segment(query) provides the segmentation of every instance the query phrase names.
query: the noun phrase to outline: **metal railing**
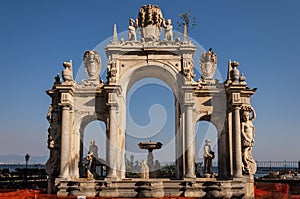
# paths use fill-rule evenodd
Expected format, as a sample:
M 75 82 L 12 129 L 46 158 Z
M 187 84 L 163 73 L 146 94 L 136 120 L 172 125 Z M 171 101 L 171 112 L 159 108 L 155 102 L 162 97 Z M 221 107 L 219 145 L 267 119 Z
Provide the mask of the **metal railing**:
M 15 169 L 24 169 L 26 168 L 26 164 L 17 164 L 3 163 L 5 164 L 0 164 L 0 170 L 3 169 L 9 169 L 10 173 L 11 172 L 15 171 Z M 27 167 L 29 169 L 44 169 L 45 167 L 45 165 L 43 164 L 28 164 Z
M 257 167 L 257 173 L 266 173 L 278 171 L 289 171 L 298 172 L 300 168 L 300 161 L 289 161 L 283 160 L 285 161 L 256 161 Z

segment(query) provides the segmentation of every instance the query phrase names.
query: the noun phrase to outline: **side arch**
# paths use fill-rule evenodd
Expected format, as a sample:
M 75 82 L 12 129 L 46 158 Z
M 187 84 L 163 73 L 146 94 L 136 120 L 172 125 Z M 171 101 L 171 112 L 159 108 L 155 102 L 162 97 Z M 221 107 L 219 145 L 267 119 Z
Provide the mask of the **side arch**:
M 218 114 L 209 114 L 205 115 L 201 115 L 196 122 L 195 125 L 199 122 L 202 121 L 206 121 L 212 123 L 215 127 L 217 131 L 217 144 L 218 152 L 217 150 L 218 156 L 218 177 L 222 179 L 223 178 L 228 178 L 231 174 L 231 169 L 230 171 L 231 165 L 231 159 L 232 155 L 231 153 L 232 143 L 231 143 L 228 129 L 227 118 L 224 118 L 222 115 Z
M 105 131 L 107 131 L 107 122 L 101 119 L 95 115 L 86 114 L 77 118 L 75 128 L 75 132 L 78 132 L 79 138 L 81 139 L 77 140 L 77 144 L 74 144 L 74 146 L 78 146 L 80 147 L 76 150 L 78 151 L 79 163 L 78 168 L 79 166 L 79 176 L 81 177 L 84 175 L 83 170 L 83 162 L 84 142 L 84 132 L 87 126 L 91 123 L 95 121 L 99 121 L 104 122 L 105 126 Z M 105 132 L 105 137 L 107 133 L 108 132 Z

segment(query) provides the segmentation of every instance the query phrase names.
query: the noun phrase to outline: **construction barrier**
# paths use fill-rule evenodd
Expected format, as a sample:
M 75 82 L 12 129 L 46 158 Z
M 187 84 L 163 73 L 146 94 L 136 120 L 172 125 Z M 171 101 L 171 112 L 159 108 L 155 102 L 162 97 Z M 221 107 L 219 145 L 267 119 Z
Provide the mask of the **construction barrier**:
M 295 184 L 273 183 L 257 183 L 255 187 L 255 198 L 258 199 L 300 199 L 300 183 Z M 0 190 L 0 199 L 36 199 L 56 199 L 61 198 L 55 195 L 44 194 L 37 190 L 30 190 L 24 189 L 26 190 Z M 167 196 L 160 199 L 193 199 L 191 198 L 173 196 Z M 63 197 L 63 198 L 67 198 L 82 199 L 87 199 L 92 197 L 88 197 L 66 196 L 68 197 Z M 94 197 L 92 198 L 99 199 L 104 199 L 106 198 L 100 197 Z M 116 198 L 109 198 L 112 199 L 118 199 Z

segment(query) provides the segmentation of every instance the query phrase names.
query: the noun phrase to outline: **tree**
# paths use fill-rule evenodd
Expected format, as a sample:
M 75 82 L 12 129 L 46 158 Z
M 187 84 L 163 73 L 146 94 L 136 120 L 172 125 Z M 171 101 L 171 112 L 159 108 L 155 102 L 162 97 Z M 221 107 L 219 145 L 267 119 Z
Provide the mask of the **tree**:
M 196 19 L 195 17 L 191 17 L 191 13 L 190 10 L 188 10 L 184 13 L 179 15 L 180 19 L 180 21 L 177 21 L 178 29 L 177 27 L 178 31 L 182 31 L 183 33 L 183 29 L 186 24 L 187 30 L 188 32 L 193 29 L 196 25 Z

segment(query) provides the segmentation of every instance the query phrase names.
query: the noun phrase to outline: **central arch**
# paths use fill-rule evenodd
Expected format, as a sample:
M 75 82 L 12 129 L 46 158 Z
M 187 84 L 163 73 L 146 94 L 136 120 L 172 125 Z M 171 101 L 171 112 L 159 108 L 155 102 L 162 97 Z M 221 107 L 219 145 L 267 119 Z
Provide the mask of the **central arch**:
M 179 90 L 180 85 L 182 85 L 183 76 L 178 73 L 178 71 L 171 65 L 164 64 L 160 63 L 154 63 L 150 65 L 138 65 L 135 67 L 128 70 L 123 74 L 121 79 L 120 80 L 120 84 L 122 88 L 126 93 L 126 94 L 133 84 L 142 79 L 147 78 L 156 78 L 166 83 L 172 90 L 175 96 L 179 96 Z
M 157 79 L 165 83 L 169 88 L 173 94 L 174 98 L 174 109 L 175 115 L 174 119 L 175 127 L 175 131 L 173 135 L 175 139 L 175 159 L 177 166 L 176 172 L 178 177 L 182 176 L 183 174 L 180 169 L 183 163 L 179 163 L 178 158 L 182 160 L 183 150 L 183 146 L 182 132 L 180 132 L 180 120 L 182 112 L 181 103 L 181 91 L 180 89 L 184 78 L 178 71 L 174 66 L 159 62 L 149 65 L 141 64 L 131 68 L 125 72 L 119 82 L 122 88 L 121 100 L 119 101 L 120 107 L 120 125 L 121 131 L 125 133 L 122 137 L 122 143 L 126 143 L 126 133 L 127 109 L 126 105 L 128 92 L 133 85 L 138 82 L 150 78 Z M 124 171 L 125 168 L 120 165 L 119 168 L 123 170 L 123 176 L 125 176 Z M 124 144 L 123 149 L 123 153 L 125 156 L 125 148 L 126 144 Z M 123 159 L 123 165 L 126 165 Z
M 163 145 L 161 149 L 153 151 L 154 159 L 151 165 L 154 167 L 149 169 L 153 171 L 150 177 L 157 176 L 160 165 L 166 162 L 170 163 L 175 161 L 175 110 L 174 106 L 175 98 L 173 93 L 169 86 L 159 79 L 150 78 L 146 78 L 136 82 L 129 90 L 126 97 L 127 101 L 126 146 L 126 157 L 127 165 L 130 155 L 135 155 L 133 157 L 140 162 L 142 160 L 146 160 L 148 151 L 139 149 L 138 143 L 143 142 L 149 142 L 150 140 L 154 142 L 161 142 Z M 137 161 L 132 161 L 129 165 L 134 164 L 133 173 L 139 173 L 139 166 L 136 166 Z M 156 167 L 153 165 L 156 161 Z M 128 176 L 136 176 L 136 174 Z M 168 177 L 176 177 L 171 175 Z

